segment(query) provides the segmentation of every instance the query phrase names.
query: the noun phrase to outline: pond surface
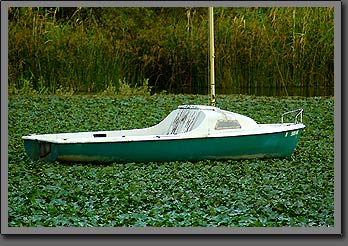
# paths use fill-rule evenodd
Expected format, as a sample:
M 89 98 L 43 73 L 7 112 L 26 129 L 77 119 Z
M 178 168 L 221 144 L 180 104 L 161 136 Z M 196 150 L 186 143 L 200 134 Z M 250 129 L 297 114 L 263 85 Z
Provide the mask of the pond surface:
M 285 87 L 269 87 L 244 87 L 238 88 L 216 87 L 216 95 L 225 95 L 240 94 L 244 95 L 267 96 L 302 96 L 307 97 L 328 96 L 334 96 L 334 87 Z M 205 87 L 201 88 L 187 87 L 183 87 L 170 92 L 176 94 L 200 94 L 204 95 L 209 93 L 209 88 Z M 154 91 L 158 93 L 162 91 L 163 89 L 158 88 Z

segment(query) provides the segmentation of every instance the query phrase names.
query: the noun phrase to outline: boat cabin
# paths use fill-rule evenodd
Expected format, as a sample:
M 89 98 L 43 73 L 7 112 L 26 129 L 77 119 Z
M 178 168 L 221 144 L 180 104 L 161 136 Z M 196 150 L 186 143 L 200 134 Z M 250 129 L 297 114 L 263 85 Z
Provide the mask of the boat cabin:
M 163 127 L 165 129 L 162 133 L 165 135 L 174 135 L 186 133 L 202 133 L 209 134 L 217 131 L 226 130 L 239 130 L 254 129 L 258 127 L 258 124 L 252 119 L 246 116 L 231 112 L 222 110 L 216 107 L 211 106 L 197 105 L 182 105 L 175 110 L 170 113 L 162 122 L 157 125 Z

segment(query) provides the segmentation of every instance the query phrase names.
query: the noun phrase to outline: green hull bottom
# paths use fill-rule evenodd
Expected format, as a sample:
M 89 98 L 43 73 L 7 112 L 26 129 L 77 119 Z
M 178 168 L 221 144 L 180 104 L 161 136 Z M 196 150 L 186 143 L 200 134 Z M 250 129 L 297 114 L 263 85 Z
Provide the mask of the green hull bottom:
M 228 137 L 214 137 L 191 139 L 162 140 L 144 141 L 118 142 L 89 143 L 58 144 L 47 142 L 42 142 L 35 140 L 24 140 L 26 152 L 32 160 L 57 161 L 73 161 L 77 162 L 84 161 L 113 162 L 140 162 L 163 161 L 195 161 L 207 159 L 217 160 L 228 159 L 245 159 L 260 158 L 283 157 L 292 155 L 302 131 L 302 129 L 294 131 L 265 134 Z

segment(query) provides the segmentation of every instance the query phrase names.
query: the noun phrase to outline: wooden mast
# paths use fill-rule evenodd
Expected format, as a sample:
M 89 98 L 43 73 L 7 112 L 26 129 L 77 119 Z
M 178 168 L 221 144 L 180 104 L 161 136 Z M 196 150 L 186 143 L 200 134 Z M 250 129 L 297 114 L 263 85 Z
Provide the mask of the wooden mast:
M 214 50 L 214 28 L 213 11 L 213 7 L 209 7 L 209 47 L 210 67 L 210 102 L 211 106 L 215 106 L 216 105 L 215 90 L 215 80 L 214 63 L 214 59 L 215 55 Z

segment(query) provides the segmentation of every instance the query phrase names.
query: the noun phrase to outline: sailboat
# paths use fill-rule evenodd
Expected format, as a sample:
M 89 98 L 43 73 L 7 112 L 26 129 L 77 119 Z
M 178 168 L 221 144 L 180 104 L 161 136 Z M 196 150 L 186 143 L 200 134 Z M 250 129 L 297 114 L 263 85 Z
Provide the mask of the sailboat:
M 302 122 L 303 108 L 283 113 L 281 117 L 281 123 L 265 124 L 259 124 L 250 117 L 216 107 L 214 72 L 214 42 L 213 7 L 209 7 L 209 35 L 210 77 L 210 105 L 180 105 L 159 123 L 151 127 L 139 129 L 125 130 L 84 132 L 31 135 L 22 137 L 27 155 L 33 160 L 54 161 L 88 162 L 92 161 L 103 162 L 146 162 L 214 160 L 264 158 L 285 157 L 293 154 L 301 134 L 305 126 Z M 284 122 L 283 117 L 288 114 L 294 114 L 293 122 Z

